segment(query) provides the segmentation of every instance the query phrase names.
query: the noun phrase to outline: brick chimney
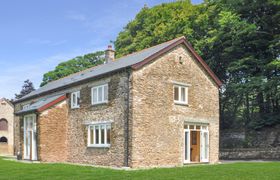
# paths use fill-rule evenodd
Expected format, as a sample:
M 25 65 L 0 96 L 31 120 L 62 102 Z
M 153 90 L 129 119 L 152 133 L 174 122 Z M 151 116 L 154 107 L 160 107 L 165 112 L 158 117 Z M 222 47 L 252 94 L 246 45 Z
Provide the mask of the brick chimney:
M 107 63 L 111 61 L 114 61 L 115 59 L 115 52 L 112 47 L 112 45 L 108 45 L 107 51 L 106 49 L 105 52 L 105 63 Z

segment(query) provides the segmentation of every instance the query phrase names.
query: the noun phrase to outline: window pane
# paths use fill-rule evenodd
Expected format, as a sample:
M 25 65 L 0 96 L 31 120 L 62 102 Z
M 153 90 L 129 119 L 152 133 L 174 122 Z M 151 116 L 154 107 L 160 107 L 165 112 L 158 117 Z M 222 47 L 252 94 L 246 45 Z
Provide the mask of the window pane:
M 105 85 L 104 88 L 104 101 L 107 101 L 108 99 L 108 85 Z
M 178 101 L 179 99 L 179 88 L 175 86 L 174 89 L 174 100 Z
M 74 93 L 72 93 L 72 104 L 73 102 L 72 106 L 75 106 L 76 104 L 76 94 Z
M 102 97 L 103 95 L 102 90 L 103 88 L 102 87 L 98 87 L 98 102 L 102 102 Z
M 205 159 L 208 159 L 208 133 L 206 132 L 204 132 L 204 138 L 205 144 L 204 149 L 205 147 L 204 152 L 205 154 L 204 155 Z
M 99 126 L 95 126 L 95 144 L 99 144 Z
M 197 131 L 191 131 L 191 144 L 193 145 L 197 145 Z
M 185 134 L 185 160 L 188 160 L 188 153 L 189 149 L 188 144 L 188 140 L 189 132 L 186 131 Z
M 95 88 L 93 88 L 93 103 L 97 103 L 97 89 Z
M 181 88 L 181 101 L 184 102 L 186 101 L 186 88 L 182 87 Z
M 94 128 L 92 127 L 90 127 L 90 144 L 94 144 Z
M 111 126 L 109 125 L 107 125 L 107 144 L 110 144 L 111 134 Z
M 77 101 L 76 103 L 79 107 L 80 103 L 80 92 L 77 92 Z
M 101 125 L 101 144 L 105 144 L 105 125 Z

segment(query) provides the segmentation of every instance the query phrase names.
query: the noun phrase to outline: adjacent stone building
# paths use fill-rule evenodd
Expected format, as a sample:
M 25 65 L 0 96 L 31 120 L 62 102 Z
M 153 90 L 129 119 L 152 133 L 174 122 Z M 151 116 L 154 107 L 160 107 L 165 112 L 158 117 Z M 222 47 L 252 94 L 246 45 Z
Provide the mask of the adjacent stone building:
M 49 83 L 15 102 L 15 135 L 16 150 L 25 159 L 49 162 L 71 162 L 105 166 L 128 167 L 136 168 L 141 167 L 177 166 L 189 163 L 214 163 L 218 161 L 219 147 L 219 91 L 220 81 L 201 58 L 194 50 L 184 37 L 180 37 L 162 44 L 116 59 L 114 57 L 114 51 L 110 45 L 106 51 L 106 63 Z
M 4 98 L 3 98 L 1 99 L 0 100 L 0 155 L 13 155 L 14 151 L 14 145 L 13 147 L 14 141 L 14 132 L 13 128 L 14 116 L 14 108 L 11 102 L 8 100 Z

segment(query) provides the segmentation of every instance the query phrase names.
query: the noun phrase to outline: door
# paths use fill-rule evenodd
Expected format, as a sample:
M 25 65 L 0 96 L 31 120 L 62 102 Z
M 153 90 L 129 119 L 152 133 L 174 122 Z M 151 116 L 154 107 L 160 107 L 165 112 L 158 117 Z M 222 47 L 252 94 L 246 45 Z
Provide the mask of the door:
M 190 131 L 187 129 L 185 129 L 184 134 L 184 163 L 189 163 L 190 161 Z
M 191 162 L 199 162 L 200 160 L 200 135 L 199 131 L 191 131 Z
M 201 151 L 200 156 L 200 161 L 203 162 L 209 162 L 209 131 L 207 130 L 202 130 L 200 133 L 200 142 L 201 140 L 200 147 Z
M 24 117 L 24 159 L 29 160 L 37 160 L 37 155 L 36 138 L 36 120 L 35 115 L 29 115 Z

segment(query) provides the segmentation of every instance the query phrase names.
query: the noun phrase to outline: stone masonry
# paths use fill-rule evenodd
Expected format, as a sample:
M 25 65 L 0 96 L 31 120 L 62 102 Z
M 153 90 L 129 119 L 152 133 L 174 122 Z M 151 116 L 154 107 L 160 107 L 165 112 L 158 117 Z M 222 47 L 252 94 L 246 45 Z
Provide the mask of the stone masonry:
M 127 103 L 126 104 L 128 89 L 127 85 L 128 77 L 127 72 L 123 71 L 108 77 L 105 77 L 96 81 L 85 84 L 79 87 L 81 94 L 81 104 L 79 109 L 74 109 L 69 111 L 69 131 L 68 135 L 69 147 L 68 146 L 69 154 L 68 161 L 71 162 L 85 163 L 90 164 L 108 166 L 124 166 L 125 156 L 125 133 L 124 124 L 126 119 Z M 87 128 L 85 124 L 99 121 L 112 121 L 111 146 L 110 148 L 99 148 L 87 147 Z M 109 89 L 109 101 L 107 104 L 91 105 L 90 91 L 92 86 L 108 83 Z
M 191 122 L 196 122 L 209 123 L 210 149 L 210 162 L 214 163 L 218 161 L 219 151 L 219 93 L 218 88 L 210 78 L 209 78 L 201 67 L 183 46 L 178 46 L 177 48 L 160 57 L 150 64 L 137 71 L 133 72 L 132 83 L 132 115 L 131 119 L 132 139 L 130 146 L 131 150 L 131 162 L 130 166 L 135 167 L 160 166 L 179 166 L 183 164 L 184 123 Z M 173 98 L 173 81 L 190 84 L 189 91 L 189 106 L 174 105 Z

